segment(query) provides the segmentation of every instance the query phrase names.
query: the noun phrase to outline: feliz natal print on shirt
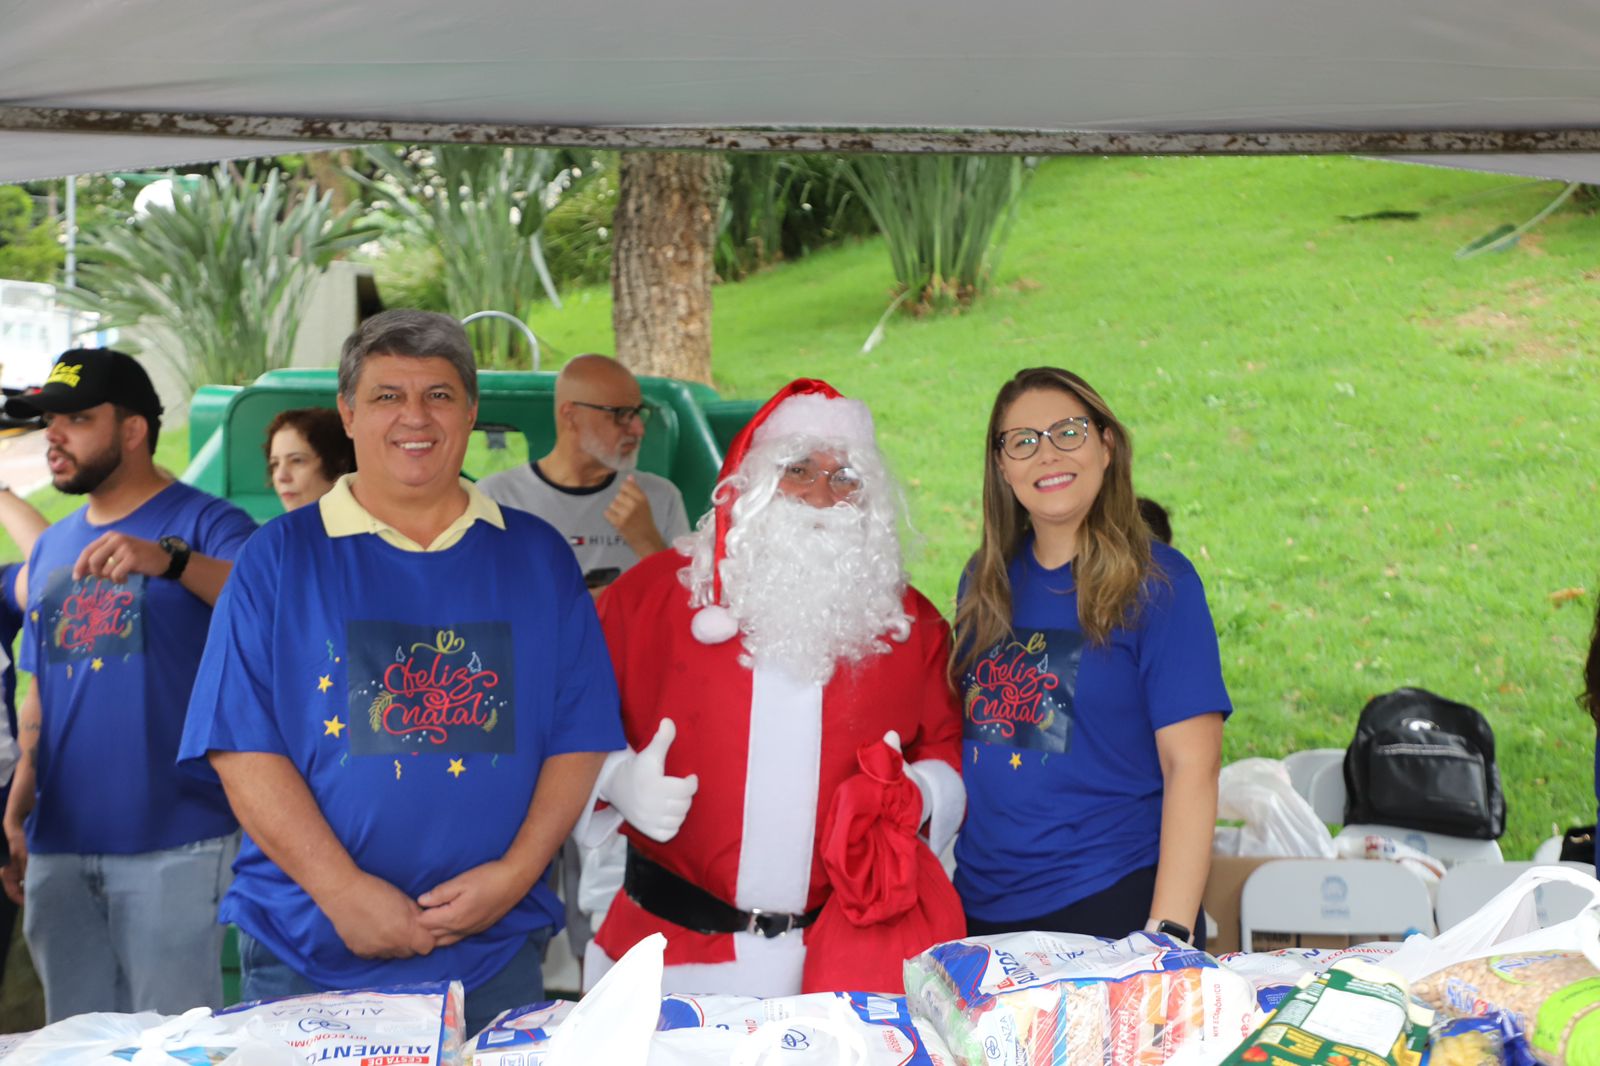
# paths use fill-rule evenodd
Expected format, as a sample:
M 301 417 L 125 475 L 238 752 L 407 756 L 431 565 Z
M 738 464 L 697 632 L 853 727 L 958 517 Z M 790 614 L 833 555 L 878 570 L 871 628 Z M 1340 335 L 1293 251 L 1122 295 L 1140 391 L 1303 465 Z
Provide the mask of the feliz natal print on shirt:
M 974 664 L 963 679 L 964 739 L 981 743 L 1063 754 L 1071 747 L 1074 699 L 1084 644 L 1082 633 L 1062 629 L 1023 630 L 997 643 Z
M 106 657 L 139 654 L 144 651 L 144 631 L 143 616 L 147 578 L 142 575 L 131 575 L 124 584 L 93 577 L 73 581 L 70 568 L 63 567 L 51 572 L 39 605 L 48 636 L 44 644 L 49 662 L 69 662 L 86 658 L 103 661 Z
M 503 622 L 462 623 L 442 629 L 397 622 L 362 620 L 348 622 L 350 750 L 353 755 L 389 756 L 430 752 L 457 756 L 464 753 L 509 754 L 515 752 L 513 658 L 510 624 Z

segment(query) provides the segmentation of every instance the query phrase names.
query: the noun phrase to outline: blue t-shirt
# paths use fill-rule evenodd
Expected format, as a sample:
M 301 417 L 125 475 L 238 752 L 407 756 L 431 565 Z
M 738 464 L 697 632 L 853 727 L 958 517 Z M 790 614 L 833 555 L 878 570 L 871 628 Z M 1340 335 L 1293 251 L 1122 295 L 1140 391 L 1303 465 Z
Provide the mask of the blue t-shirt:
M 220 787 L 179 772 L 173 767 L 191 689 L 213 609 L 176 581 L 134 575 L 121 585 L 97 578 L 73 581 L 72 569 L 84 547 L 113 530 L 151 541 L 170 534 L 184 539 L 197 554 L 231 561 L 255 529 L 254 521 L 232 504 L 175 481 L 120 521 L 92 526 L 82 508 L 43 531 L 31 554 L 28 573 L 28 607 L 19 665 L 35 675 L 42 701 L 42 729 L 36 764 L 37 800 L 28 824 L 30 850 L 40 853 L 131 854 L 164 849 L 232 833 L 237 825 Z
M 559 753 L 612 751 L 624 745 L 615 681 L 592 602 L 570 548 L 550 526 L 529 515 L 503 508 L 504 531 L 478 520 L 450 549 L 426 553 L 404 552 L 372 534 L 328 537 L 318 507 L 307 506 L 269 522 L 242 553 L 217 610 L 192 700 L 180 758 L 197 773 L 212 774 L 204 755 L 212 750 L 281 754 L 300 772 L 338 840 L 362 870 L 394 884 L 413 898 L 471 868 L 503 856 L 525 819 L 544 760 Z M 398 960 L 367 959 L 352 955 L 314 901 L 246 835 L 219 919 L 236 923 L 304 978 L 329 989 L 460 978 L 470 990 L 497 974 L 538 927 L 560 927 L 563 907 L 543 880 L 491 929 L 425 956 Z
M 1200 580 L 1187 558 L 1160 542 L 1151 545 L 1155 562 L 1166 577 L 1146 580 L 1142 612 L 1133 628 L 1116 628 L 1105 646 L 1091 646 L 1079 627 L 1071 564 L 1049 571 L 1037 562 L 1030 537 L 1010 565 L 1013 633 L 985 652 L 961 680 L 964 714 L 963 776 L 968 800 L 966 823 L 957 843 L 955 883 L 968 914 L 987 921 L 1006 922 L 1041 917 L 1104 890 L 1134 871 L 1157 864 L 1163 784 L 1154 732 L 1200 714 L 1232 711 L 1221 673 L 1217 639 Z

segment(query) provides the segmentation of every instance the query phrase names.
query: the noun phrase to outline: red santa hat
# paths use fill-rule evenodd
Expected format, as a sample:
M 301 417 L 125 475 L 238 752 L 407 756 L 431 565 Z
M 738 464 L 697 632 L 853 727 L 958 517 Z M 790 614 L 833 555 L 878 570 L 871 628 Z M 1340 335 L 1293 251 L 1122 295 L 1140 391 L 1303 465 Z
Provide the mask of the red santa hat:
M 785 438 L 807 438 L 854 447 L 876 447 L 872 418 L 865 404 L 842 396 L 836 389 L 819 379 L 798 379 L 780 389 L 737 434 L 729 446 L 719 476 L 719 483 L 739 472 L 751 448 Z M 732 520 L 732 509 L 738 493 L 726 487 L 714 508 L 714 544 L 712 566 L 711 603 L 694 614 L 691 625 L 692 633 L 700 643 L 715 644 L 730 640 L 738 631 L 738 623 L 723 601 L 720 567 L 726 556 L 726 539 Z

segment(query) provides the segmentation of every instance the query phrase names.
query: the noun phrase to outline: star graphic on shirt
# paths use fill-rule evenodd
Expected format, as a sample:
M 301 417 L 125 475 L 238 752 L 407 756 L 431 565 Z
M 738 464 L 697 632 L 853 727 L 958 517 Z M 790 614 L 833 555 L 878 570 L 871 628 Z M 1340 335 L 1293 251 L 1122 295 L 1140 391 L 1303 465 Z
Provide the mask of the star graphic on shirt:
M 317 684 L 318 691 L 324 693 L 332 687 L 333 683 L 329 675 L 321 675 Z
M 35 610 L 31 612 L 30 617 L 33 622 L 37 623 L 39 619 L 39 612 Z
M 447 772 L 458 778 L 465 770 L 463 759 L 452 759 L 447 768 Z
M 341 736 L 342 730 L 346 727 L 336 714 L 332 719 L 324 720 L 325 730 L 325 735 L 330 735 L 337 738 Z
M 98 672 L 102 670 L 104 665 L 103 660 L 97 657 L 92 660 L 90 665 L 92 670 Z
M 1010 758 L 1010 764 L 1013 769 L 1019 769 L 1022 761 L 1019 753 L 1013 753 Z

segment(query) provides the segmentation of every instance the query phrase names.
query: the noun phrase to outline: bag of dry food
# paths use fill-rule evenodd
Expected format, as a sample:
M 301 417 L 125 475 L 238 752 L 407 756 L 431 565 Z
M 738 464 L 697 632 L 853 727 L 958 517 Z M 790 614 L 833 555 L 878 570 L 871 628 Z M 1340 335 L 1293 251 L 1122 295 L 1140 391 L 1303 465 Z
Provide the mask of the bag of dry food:
M 1138 933 L 1118 941 L 1034 932 L 967 938 L 939 945 L 905 962 L 906 988 L 913 1012 L 931 1023 L 959 1060 L 991 1066 L 1206 1066 L 1217 1062 L 1250 1031 L 1258 1017 L 1250 982 L 1218 966 L 1209 956 L 1164 936 Z
M 1357 957 L 1382 967 L 1400 945 L 1379 942 L 1343 948 L 1290 948 L 1269 952 L 1233 952 L 1216 957 L 1219 965 L 1246 978 L 1254 986 L 1258 1006 L 1265 1016 L 1275 1010 L 1299 985 L 1302 978 L 1327 971 L 1336 963 Z
M 1435 1022 L 1421 1066 L 1540 1066 L 1529 1050 L 1520 1029 L 1514 1021 L 1502 1011 L 1489 1016 L 1440 1020 Z
M 1497 955 L 1451 965 L 1412 985 L 1413 995 L 1446 1015 L 1461 1017 L 1503 1011 L 1524 1035 L 1534 1054 L 1548 1066 L 1586 1066 L 1600 1061 L 1600 970 L 1582 954 L 1571 950 Z
M 459 981 L 399 985 L 348 991 L 328 991 L 244 1004 L 218 1012 L 214 1019 L 234 1028 L 267 1034 L 297 1051 L 308 1064 L 342 1062 L 395 1066 L 460 1066 L 463 1041 L 464 991 Z
M 1261 1028 L 1247 1038 L 1225 1061 L 1223 1066 L 1353 1066 L 1417 1066 L 1428 1037 L 1432 1012 L 1409 1001 L 1405 980 L 1393 972 L 1356 958 L 1338 962 L 1328 972 L 1304 978 Z
M 465 1050 L 465 1066 L 540 1066 L 552 1034 L 576 1006 L 572 1001 L 544 1001 L 502 1012 L 486 1027 L 467 1042 Z

